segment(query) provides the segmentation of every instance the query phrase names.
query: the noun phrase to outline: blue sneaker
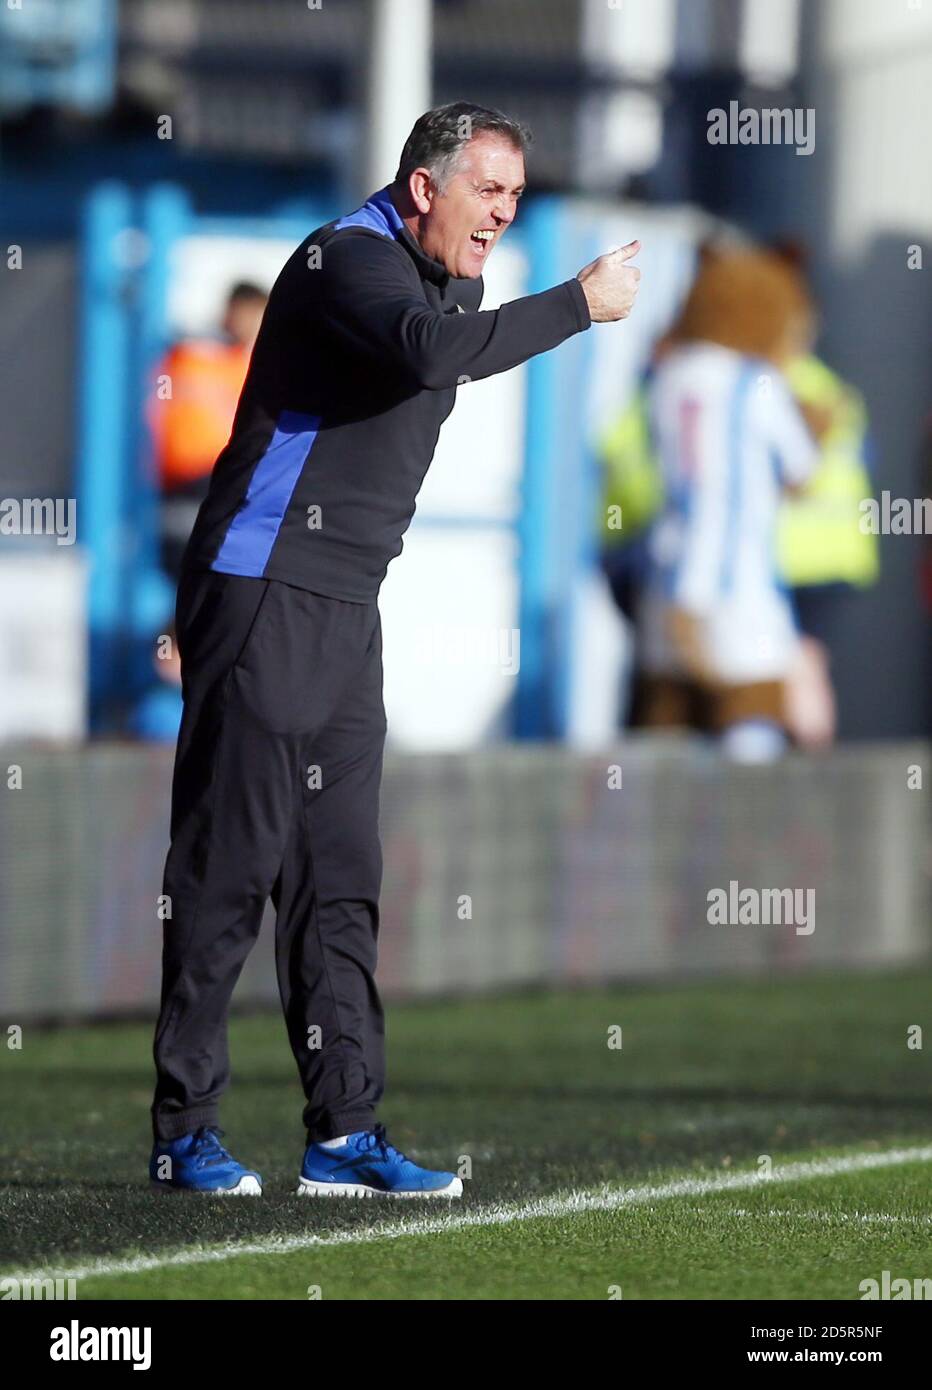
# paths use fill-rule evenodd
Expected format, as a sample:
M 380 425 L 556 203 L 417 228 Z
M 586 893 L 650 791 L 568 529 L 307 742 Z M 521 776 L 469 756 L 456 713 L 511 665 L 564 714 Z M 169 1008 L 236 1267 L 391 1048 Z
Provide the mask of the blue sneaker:
M 205 1193 L 216 1195 L 262 1195 L 261 1175 L 239 1164 L 220 1143 L 221 1130 L 201 1126 L 197 1131 L 172 1141 L 157 1140 L 151 1155 L 149 1169 L 151 1187 L 162 1192 L 181 1191 Z
M 374 1130 L 356 1132 L 348 1136 L 344 1145 L 330 1149 L 316 1143 L 306 1149 L 297 1192 L 309 1196 L 347 1196 L 365 1198 L 376 1196 L 405 1198 L 428 1197 L 460 1197 L 463 1191 L 462 1180 L 452 1173 L 421 1168 L 387 1142 L 384 1126 L 378 1125 Z

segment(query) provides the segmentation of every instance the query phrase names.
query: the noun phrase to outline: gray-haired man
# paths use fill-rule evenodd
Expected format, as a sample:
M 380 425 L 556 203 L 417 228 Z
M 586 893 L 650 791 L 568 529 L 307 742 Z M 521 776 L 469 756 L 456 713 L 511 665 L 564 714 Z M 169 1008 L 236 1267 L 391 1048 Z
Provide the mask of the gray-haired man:
M 381 875 L 378 805 L 385 728 L 378 593 L 389 561 L 398 553 L 458 382 L 504 372 L 598 322 L 627 317 L 637 293 L 636 243 L 599 258 L 570 281 L 482 313 L 482 267 L 514 217 L 525 186 L 525 129 L 505 115 L 459 102 L 422 115 L 405 145 L 395 180 L 354 212 L 318 229 L 293 254 L 271 292 L 228 445 L 219 456 L 186 553 L 176 612 L 185 706 L 177 753 L 164 890 L 173 907 L 164 935 L 162 1006 L 156 1032 L 151 1177 L 158 1186 L 235 1193 L 261 1193 L 261 1178 L 235 1161 L 219 1143 L 216 1107 L 229 1078 L 225 1025 L 231 995 L 270 896 L 274 902 L 279 983 L 289 1036 L 305 1092 L 307 1147 L 297 1190 L 310 1195 L 460 1195 L 460 1178 L 419 1168 L 390 1145 L 374 1116 L 384 1083 L 384 1019 L 374 979 Z

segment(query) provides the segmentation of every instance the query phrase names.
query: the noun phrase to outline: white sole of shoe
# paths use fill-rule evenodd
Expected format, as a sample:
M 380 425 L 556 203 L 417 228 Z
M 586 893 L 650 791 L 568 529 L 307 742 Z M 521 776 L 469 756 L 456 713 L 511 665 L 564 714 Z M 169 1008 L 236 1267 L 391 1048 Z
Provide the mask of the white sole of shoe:
M 443 1198 L 450 1199 L 462 1196 L 463 1190 L 462 1180 L 456 1176 L 444 1189 L 416 1190 L 389 1192 L 361 1184 L 335 1183 L 318 1181 L 307 1179 L 301 1176 L 295 1194 L 311 1197 L 345 1197 L 361 1199 L 376 1198 L 408 1199 L 427 1198 Z
M 240 1179 L 236 1186 L 231 1188 L 209 1189 L 194 1189 L 174 1187 L 168 1183 L 150 1179 L 150 1188 L 163 1194 L 169 1194 L 207 1196 L 262 1196 L 262 1187 L 257 1178 L 251 1175 L 247 1175 Z

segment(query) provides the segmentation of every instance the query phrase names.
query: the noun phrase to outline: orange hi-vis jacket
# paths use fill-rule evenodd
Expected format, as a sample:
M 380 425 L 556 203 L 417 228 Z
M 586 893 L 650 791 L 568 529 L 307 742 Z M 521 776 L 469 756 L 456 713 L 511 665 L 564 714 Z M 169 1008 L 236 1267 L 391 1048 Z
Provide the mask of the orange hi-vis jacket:
M 209 475 L 218 456 L 228 442 L 237 406 L 249 363 L 249 351 L 241 345 L 206 339 L 181 341 L 168 351 L 158 367 L 150 417 L 159 482 L 163 491 L 170 491 Z

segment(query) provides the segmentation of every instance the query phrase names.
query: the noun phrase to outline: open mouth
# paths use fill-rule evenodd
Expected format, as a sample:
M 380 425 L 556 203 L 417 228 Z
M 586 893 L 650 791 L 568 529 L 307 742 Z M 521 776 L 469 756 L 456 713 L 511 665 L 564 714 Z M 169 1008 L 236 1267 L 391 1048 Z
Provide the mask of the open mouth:
M 478 254 L 485 255 L 490 248 L 494 240 L 495 232 L 493 229 L 480 229 L 472 233 L 470 239 Z

